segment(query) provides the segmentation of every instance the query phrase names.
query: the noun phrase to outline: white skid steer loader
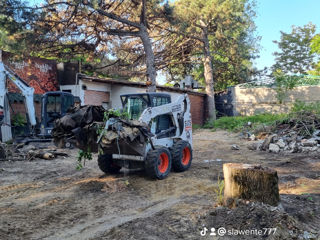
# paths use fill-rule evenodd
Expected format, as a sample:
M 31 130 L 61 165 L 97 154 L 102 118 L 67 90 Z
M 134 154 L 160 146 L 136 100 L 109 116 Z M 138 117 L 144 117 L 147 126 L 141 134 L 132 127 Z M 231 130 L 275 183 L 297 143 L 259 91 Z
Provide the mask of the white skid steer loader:
M 163 179 L 168 176 L 172 168 L 176 171 L 181 172 L 189 169 L 192 159 L 192 124 L 190 110 L 190 101 L 187 94 L 179 96 L 176 101 L 171 103 L 171 98 L 169 94 L 161 93 L 141 93 L 135 94 L 120 95 L 123 107 L 123 111 L 126 111 L 130 119 L 139 121 L 148 125 L 152 134 L 146 141 L 140 141 L 126 142 L 120 140 L 110 146 L 101 149 L 103 153 L 98 158 L 98 165 L 103 172 L 110 173 L 117 173 L 122 167 L 133 168 L 144 168 L 147 174 L 151 177 L 157 179 Z M 110 125 L 110 121 L 108 121 L 105 128 L 107 130 Z

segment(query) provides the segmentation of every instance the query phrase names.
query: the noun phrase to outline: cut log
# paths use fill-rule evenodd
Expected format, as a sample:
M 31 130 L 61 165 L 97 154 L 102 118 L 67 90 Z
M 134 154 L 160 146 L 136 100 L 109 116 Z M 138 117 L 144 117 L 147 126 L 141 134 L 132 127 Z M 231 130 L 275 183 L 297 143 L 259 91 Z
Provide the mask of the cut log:
M 55 156 L 53 153 L 47 152 L 46 152 L 39 150 L 36 151 L 30 150 L 27 155 L 28 155 L 28 159 L 30 160 L 34 158 L 39 158 L 47 160 L 50 160 L 56 157 Z
M 277 206 L 280 200 L 279 193 L 277 172 L 271 169 L 264 167 L 260 165 L 254 165 L 234 163 L 228 163 L 223 165 L 223 169 L 225 185 L 224 194 L 224 204 L 229 207 L 234 205 L 236 199 L 250 200 L 262 202 L 266 203 L 273 206 Z

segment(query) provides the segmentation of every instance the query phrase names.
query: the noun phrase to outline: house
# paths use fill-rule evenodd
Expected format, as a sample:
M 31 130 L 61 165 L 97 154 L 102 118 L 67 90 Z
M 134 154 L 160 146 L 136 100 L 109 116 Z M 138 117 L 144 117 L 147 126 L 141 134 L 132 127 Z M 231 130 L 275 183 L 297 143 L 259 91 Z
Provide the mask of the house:
M 113 108 L 118 109 L 122 107 L 120 95 L 128 93 L 138 93 L 145 92 L 147 88 L 146 83 L 132 82 L 125 80 L 110 78 L 103 78 L 91 77 L 78 73 L 80 66 L 76 63 L 61 63 L 57 64 L 55 61 L 32 57 L 27 58 L 21 61 L 11 61 L 9 52 L 4 54 L 4 62 L 22 79 L 35 89 L 35 93 L 34 97 L 35 103 L 36 115 L 40 120 L 41 108 L 41 97 L 45 92 L 52 91 L 62 91 L 69 92 L 81 99 L 81 105 L 103 105 L 106 109 Z M 194 91 L 190 89 L 185 89 L 161 86 L 157 86 L 157 91 L 170 93 L 173 101 L 181 94 L 188 94 L 191 102 L 191 111 L 193 123 L 203 125 L 205 122 L 207 114 L 206 107 L 206 94 Z M 24 99 L 15 86 L 9 83 L 9 97 L 11 109 L 16 113 L 26 114 L 25 110 Z
M 189 75 L 188 74 L 185 78 L 178 83 L 175 84 L 174 87 L 182 89 L 187 89 L 191 90 L 198 89 L 203 89 L 203 88 L 197 81 L 192 78 L 193 77 Z
M 146 92 L 147 87 L 145 83 L 137 82 L 131 82 L 126 80 L 122 80 L 109 78 L 104 78 L 90 77 L 85 75 L 77 74 L 76 84 L 65 84 L 61 83 L 60 90 L 70 92 L 74 95 L 80 97 L 82 105 L 101 105 L 107 108 L 113 108 L 118 109 L 122 107 L 120 95 L 125 94 Z M 191 102 L 191 111 L 193 123 L 196 124 L 203 125 L 205 122 L 207 114 L 206 107 L 206 94 L 186 89 L 179 89 L 171 87 L 157 86 L 157 91 L 162 92 L 166 92 L 170 94 L 173 102 L 180 94 L 188 94 Z

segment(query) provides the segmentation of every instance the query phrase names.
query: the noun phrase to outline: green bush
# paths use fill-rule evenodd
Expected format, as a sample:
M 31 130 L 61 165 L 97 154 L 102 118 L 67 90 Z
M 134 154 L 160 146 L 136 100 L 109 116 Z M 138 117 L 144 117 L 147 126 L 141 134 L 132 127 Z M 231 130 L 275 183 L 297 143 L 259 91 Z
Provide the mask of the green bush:
M 203 127 L 199 124 L 192 124 L 192 129 L 195 130 L 201 129 Z
M 14 115 L 13 116 L 11 122 L 12 126 L 19 127 L 25 126 L 25 125 L 27 122 L 24 116 L 19 113 L 18 113 Z
M 242 130 L 246 125 L 247 127 L 248 122 L 252 122 L 252 128 L 254 128 L 262 124 L 268 125 L 272 125 L 273 124 L 277 121 L 281 121 L 287 118 L 287 114 L 274 114 L 264 113 L 266 114 L 262 114 L 251 116 L 246 116 L 226 117 L 222 117 L 218 119 L 215 121 L 210 121 L 204 125 L 205 128 L 220 129 L 224 129 L 232 131 L 238 131 Z
M 291 115 L 295 115 L 299 113 L 307 113 L 311 114 L 318 115 L 320 116 L 320 102 L 308 103 L 300 101 L 296 101 L 293 106 L 290 113 Z

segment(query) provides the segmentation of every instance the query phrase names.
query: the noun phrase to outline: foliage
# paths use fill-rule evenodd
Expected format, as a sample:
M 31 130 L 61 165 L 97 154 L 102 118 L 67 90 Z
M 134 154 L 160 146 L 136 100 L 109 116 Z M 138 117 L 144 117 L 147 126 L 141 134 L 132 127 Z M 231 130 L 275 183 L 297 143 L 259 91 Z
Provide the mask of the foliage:
M 312 52 L 320 54 L 320 34 L 316 34 L 318 35 L 315 35 L 311 41 L 311 46 L 310 44 L 311 50 Z
M 76 169 L 79 170 L 81 170 L 85 165 L 86 160 L 92 160 L 92 154 L 89 146 L 88 149 L 86 151 L 80 150 L 78 152 L 77 161 L 77 165 Z
M 19 54 L 27 51 L 28 44 L 33 42 L 35 36 L 30 26 L 31 22 L 38 17 L 39 12 L 35 10 L 30 9 L 26 3 L 18 0 L 1 0 L 0 3 L 0 49 L 14 53 Z
M 314 69 L 314 64 L 315 54 L 312 53 L 310 46 L 311 41 L 314 36 L 316 26 L 311 23 L 307 24 L 302 27 L 293 26 L 291 33 L 281 32 L 281 37 L 280 41 L 274 41 L 278 46 L 281 52 L 274 52 L 275 58 L 276 63 L 272 67 L 273 72 L 280 70 L 284 73 L 295 73 L 306 74 L 308 70 Z
M 128 117 L 129 117 L 127 112 L 115 109 L 110 109 L 104 112 L 104 121 L 106 121 L 110 118 L 115 117 L 115 118 L 128 119 Z
M 250 121 L 252 124 L 252 128 L 254 128 L 262 124 L 269 125 L 271 125 L 278 121 L 282 120 L 288 116 L 285 114 L 274 114 L 266 113 L 264 114 L 260 114 L 252 116 L 244 116 L 226 117 L 222 117 L 218 119 L 215 121 L 210 121 L 204 125 L 205 128 L 220 129 L 225 129 L 231 131 L 241 131 Z
M 311 41 L 311 46 L 310 44 L 311 50 L 311 52 L 314 53 L 318 54 L 318 60 L 319 60 L 320 50 L 320 34 L 316 34 L 318 35 L 315 35 Z M 318 61 L 316 65 L 314 66 L 314 70 L 309 72 L 311 74 L 313 74 L 320 75 L 320 61 Z
M 320 116 L 320 102 L 307 103 L 305 102 L 299 101 L 295 101 L 295 102 L 290 112 L 291 116 L 293 116 L 297 114 L 302 112 L 310 114 L 312 114 Z
M 171 62 L 167 68 L 171 80 L 179 81 L 188 74 L 192 75 L 201 85 L 206 85 L 205 81 L 203 59 L 204 54 L 203 49 L 203 42 L 198 39 L 203 38 L 201 20 L 207 26 L 209 38 L 213 69 L 214 88 L 219 91 L 224 89 L 228 86 L 234 85 L 240 82 L 244 82 L 248 80 L 253 72 L 252 64 L 250 60 L 253 59 L 258 47 L 256 42 L 260 39 L 254 35 L 255 26 L 253 20 L 255 13 L 254 11 L 255 5 L 254 1 L 244 0 L 231 1 L 227 0 L 220 1 L 216 0 L 204 1 L 188 0 L 174 1 L 173 8 L 174 17 L 179 24 L 173 26 L 177 32 L 184 32 L 183 36 L 171 35 L 174 39 L 165 45 L 173 51 Z
M 25 126 L 27 122 L 25 117 L 22 114 L 18 113 L 14 115 L 13 116 L 11 122 L 12 125 L 16 127 L 20 127 Z
M 129 119 L 129 116 L 127 112 L 119 110 L 114 109 L 110 109 L 104 112 L 104 116 L 103 121 L 105 122 L 111 118 Z M 105 126 L 104 125 L 100 125 L 102 126 L 98 127 L 96 133 L 99 135 L 101 135 L 104 131 Z
M 223 205 L 224 193 L 224 180 L 221 180 L 220 178 L 220 174 L 218 177 L 218 187 L 219 188 L 215 189 L 215 191 L 218 197 L 218 203 L 219 205 Z
M 216 129 L 223 129 L 236 132 L 241 131 L 248 128 L 248 121 L 252 124 L 250 128 L 253 130 L 258 128 L 259 126 L 264 125 L 275 126 L 282 123 L 286 124 L 294 122 L 300 122 L 305 121 L 308 117 L 320 119 L 320 102 L 308 103 L 296 101 L 288 114 L 272 114 L 268 113 L 251 116 L 222 117 L 214 121 L 210 121 L 204 125 L 205 128 Z M 307 130 L 312 133 L 314 129 L 309 128 L 311 129 Z
M 195 130 L 201 129 L 203 127 L 199 124 L 192 124 L 192 129 Z
M 87 62 L 93 61 L 97 57 L 106 59 L 109 61 L 102 61 L 93 67 L 100 69 L 112 68 L 115 70 L 124 68 L 133 75 L 136 74 L 147 78 L 148 85 L 148 89 L 154 92 L 156 80 L 155 59 L 152 44 L 156 44 L 159 33 L 155 28 L 165 20 L 162 16 L 163 6 L 163 1 L 159 0 L 143 1 L 118 1 L 108 0 L 104 1 L 88 0 L 81 1 L 75 0 L 68 0 L 64 1 L 54 0 L 46 0 L 46 3 L 40 8 L 43 9 L 41 18 L 39 18 L 34 27 L 38 34 L 43 37 L 39 39 L 40 54 L 44 56 L 50 56 L 65 60 L 76 57 Z M 103 72 L 105 74 L 110 75 L 109 73 Z M 156 41 L 152 41 L 153 37 Z
M 303 136 L 306 138 L 312 137 L 313 132 L 320 128 L 320 102 L 307 103 L 299 101 L 296 101 L 286 119 L 279 121 L 275 127 L 275 131 L 279 131 L 283 133 L 292 131 L 296 132 L 299 136 Z
M 291 90 L 295 87 L 297 86 L 298 82 L 301 77 L 297 76 L 293 76 L 285 75 L 284 74 L 280 72 L 277 72 L 273 75 L 275 75 L 275 83 L 276 87 L 275 89 L 277 93 L 276 97 L 281 105 L 287 96 L 289 90 Z

